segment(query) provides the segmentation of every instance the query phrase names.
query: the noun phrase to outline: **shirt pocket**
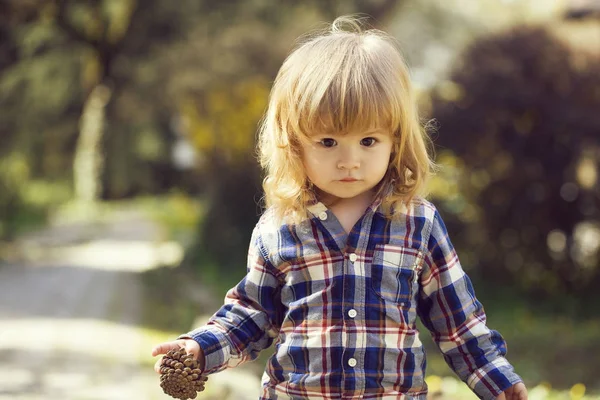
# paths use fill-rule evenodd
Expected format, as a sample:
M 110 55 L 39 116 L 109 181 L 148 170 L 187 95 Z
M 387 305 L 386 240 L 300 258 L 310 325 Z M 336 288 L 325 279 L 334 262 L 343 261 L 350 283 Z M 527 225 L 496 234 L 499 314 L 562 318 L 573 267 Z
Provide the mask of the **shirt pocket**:
M 421 268 L 422 253 L 415 249 L 394 245 L 379 245 L 375 248 L 371 273 L 371 282 L 372 288 L 377 295 L 384 300 L 402 305 L 409 305 L 416 290 L 416 286 L 419 272 Z

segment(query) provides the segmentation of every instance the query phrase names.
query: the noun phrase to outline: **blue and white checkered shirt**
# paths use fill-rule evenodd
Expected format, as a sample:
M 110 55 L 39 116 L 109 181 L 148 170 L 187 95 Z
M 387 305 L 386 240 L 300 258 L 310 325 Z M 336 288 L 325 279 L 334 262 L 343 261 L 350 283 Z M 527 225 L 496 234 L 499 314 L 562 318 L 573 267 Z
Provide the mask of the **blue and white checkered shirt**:
M 469 279 L 462 269 L 443 222 L 434 204 L 418 198 L 406 209 L 404 218 L 391 220 L 378 211 L 381 201 L 374 201 L 348 235 L 330 210 L 321 203 L 309 207 L 310 217 L 297 225 L 277 224 L 269 210 L 264 213 L 254 230 L 249 251 L 247 276 L 227 293 L 225 304 L 206 325 L 186 334 L 199 343 L 205 354 L 205 373 L 213 373 L 255 358 L 275 340 L 274 353 L 269 360 L 263 378 L 262 399 L 426 399 L 425 354 L 416 325 L 417 315 L 429 330 L 449 365 L 480 398 L 491 399 L 521 380 L 505 358 L 506 344 L 498 332 L 488 329 L 483 308 L 476 298 Z

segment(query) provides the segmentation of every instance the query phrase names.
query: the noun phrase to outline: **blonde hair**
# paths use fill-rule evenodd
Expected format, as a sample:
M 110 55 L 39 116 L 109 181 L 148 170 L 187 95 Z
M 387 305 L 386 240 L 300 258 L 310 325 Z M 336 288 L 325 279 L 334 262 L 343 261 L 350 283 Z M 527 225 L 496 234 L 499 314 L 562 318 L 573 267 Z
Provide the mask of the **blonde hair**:
M 266 206 L 274 209 L 276 217 L 296 222 L 306 217 L 306 207 L 316 201 L 315 192 L 304 171 L 301 152 L 301 142 L 316 132 L 346 132 L 378 127 L 388 129 L 395 137 L 389 169 L 378 187 L 378 195 L 384 194 L 383 203 L 387 215 L 391 217 L 416 196 L 423 194 L 424 186 L 434 167 L 429 153 L 430 143 L 428 136 L 420 121 L 408 69 L 392 37 L 379 30 L 362 28 L 360 20 L 347 16 L 337 18 L 329 29 L 306 37 L 284 62 L 278 73 L 271 91 L 268 109 L 260 127 L 258 145 L 259 160 L 266 173 L 263 183 Z

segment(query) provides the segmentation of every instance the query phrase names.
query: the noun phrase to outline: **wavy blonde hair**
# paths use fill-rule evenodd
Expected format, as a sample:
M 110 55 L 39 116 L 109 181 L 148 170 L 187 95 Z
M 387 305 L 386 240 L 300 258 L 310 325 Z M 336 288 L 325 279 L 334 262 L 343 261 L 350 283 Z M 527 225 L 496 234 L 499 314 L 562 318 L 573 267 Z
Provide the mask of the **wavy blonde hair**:
M 278 73 L 271 91 L 268 109 L 260 126 L 258 142 L 259 161 L 266 173 L 263 183 L 266 207 L 272 208 L 277 218 L 298 222 L 307 216 L 306 207 L 317 200 L 312 184 L 308 180 L 302 161 L 301 143 L 314 133 L 321 132 L 345 133 L 378 127 L 387 129 L 394 137 L 392 155 L 387 173 L 377 187 L 378 195 L 385 194 L 382 208 L 388 216 L 392 217 L 416 196 L 424 194 L 424 187 L 435 166 L 430 155 L 431 143 L 419 117 L 408 69 L 393 38 L 384 32 L 373 29 L 364 29 L 359 19 L 350 16 L 338 17 L 327 30 L 306 36 L 284 62 Z

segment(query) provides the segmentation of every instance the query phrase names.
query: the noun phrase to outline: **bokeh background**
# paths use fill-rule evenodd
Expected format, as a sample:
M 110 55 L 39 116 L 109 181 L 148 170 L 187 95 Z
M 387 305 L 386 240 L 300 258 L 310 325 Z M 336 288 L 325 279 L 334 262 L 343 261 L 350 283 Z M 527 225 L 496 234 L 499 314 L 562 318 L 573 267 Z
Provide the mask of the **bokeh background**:
M 244 276 L 246 252 L 251 230 L 261 211 L 261 175 L 254 152 L 255 135 L 275 73 L 299 36 L 344 14 L 365 13 L 372 25 L 396 36 L 410 65 L 422 113 L 436 145 L 436 159 L 441 168 L 432 183 L 430 198 L 440 209 L 462 261 L 487 312 L 489 325 L 502 332 L 509 344 L 508 357 L 529 386 L 531 399 L 600 399 L 600 195 L 598 169 L 600 158 L 600 1 L 596 0 L 303 0 L 271 1 L 257 0 L 0 0 L 0 399 L 163 399 L 149 353 L 153 344 L 173 338 L 205 320 L 221 303 L 226 290 Z M 210 378 L 203 399 L 255 399 L 266 354 L 257 361 Z M 429 349 L 428 380 L 432 399 L 474 399 L 465 386 L 454 378 L 423 330 L 422 337 Z

